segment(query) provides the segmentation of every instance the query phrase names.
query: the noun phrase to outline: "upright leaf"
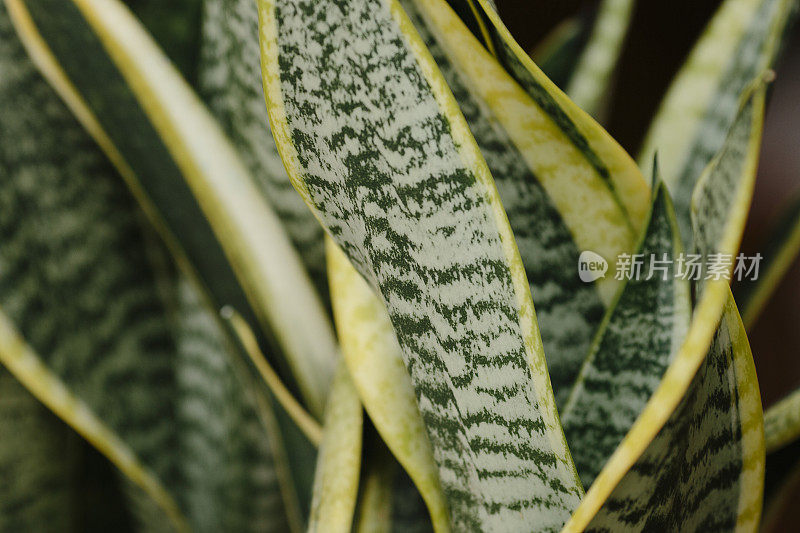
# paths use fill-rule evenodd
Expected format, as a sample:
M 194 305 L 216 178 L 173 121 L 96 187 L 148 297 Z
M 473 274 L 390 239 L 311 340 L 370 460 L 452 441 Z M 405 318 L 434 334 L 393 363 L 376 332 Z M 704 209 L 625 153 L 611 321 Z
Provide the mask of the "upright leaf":
M 650 220 L 642 241 L 633 258 L 640 257 L 646 263 L 639 277 L 631 270 L 626 274 L 634 276 L 624 287 L 605 318 L 561 416 L 566 436 L 584 485 L 589 486 L 634 422 L 659 384 L 662 376 L 682 343 L 689 324 L 691 312 L 690 289 L 688 281 L 679 277 L 675 267 L 682 248 L 673 210 L 665 186 L 659 182 L 656 187 Z
M 321 415 L 336 355 L 336 346 L 329 320 L 289 240 L 232 147 L 198 99 L 127 9 L 117 0 L 6 0 L 20 35 L 38 67 L 100 145 L 124 177 L 184 271 L 200 283 L 217 309 L 227 304 L 236 309 L 258 333 L 265 352 L 273 357 L 285 380 L 295 383 L 312 413 Z M 272 350 L 267 350 L 267 339 L 273 339 Z
M 570 142 L 592 174 L 601 180 L 619 208 L 625 213 L 635 236 L 644 223 L 649 205 L 647 187 L 638 169 L 625 151 L 594 121 L 549 80 L 513 38 L 495 10 L 487 0 L 476 0 L 492 36 L 499 62 L 550 118 L 555 125 Z
M 0 476 L 4 480 L 0 485 L 0 531 L 29 531 L 54 532 L 70 530 L 77 521 L 76 495 L 78 491 L 77 482 L 77 440 L 75 434 L 32 395 L 4 368 L 0 368 Z
M 265 0 L 260 3 L 263 75 L 272 129 L 292 182 L 361 274 L 382 297 L 398 337 L 438 465 L 454 529 L 519 529 L 535 522 L 545 529 L 559 528 L 580 498 L 581 489 L 558 421 L 523 267 L 490 173 L 443 78 L 402 8 L 393 0 L 294 2 Z
M 707 530 L 737 527 L 750 530 L 758 524 L 761 507 L 764 462 L 763 423 L 758 386 L 749 345 L 727 282 L 733 265 L 724 267 L 718 277 L 704 278 L 695 289 L 699 297 L 686 338 L 659 385 L 634 425 L 605 465 L 566 527 L 568 531 L 634 528 Z M 703 173 L 695 190 L 693 220 L 698 251 L 706 258 L 714 254 L 734 255 L 739 245 L 753 189 L 764 112 L 765 86 L 762 79 L 756 81 L 746 94 L 724 145 Z M 633 507 L 628 504 L 635 495 L 640 504 Z
M 624 212 L 615 201 L 603 180 L 599 178 L 546 112 L 536 104 L 466 30 L 444 2 L 405 2 L 406 9 L 457 100 L 495 181 L 517 243 L 534 299 L 551 379 L 559 406 L 566 399 L 603 313 L 603 302 L 609 301 L 618 282 L 611 275 L 592 283 L 585 283 L 579 277 L 577 267 L 580 250 L 590 250 L 612 261 L 611 269 L 618 254 L 633 251 L 635 235 Z
M 765 69 L 772 66 L 780 47 L 781 38 L 786 32 L 797 3 L 793 0 L 726 0 L 714 16 L 669 89 L 651 126 L 641 151 L 640 163 L 643 168 L 649 166 L 655 152 L 663 163 L 661 170 L 674 201 L 682 236 L 688 248 L 691 243 L 690 204 L 695 184 L 702 171 L 720 149 L 736 116 L 741 95 L 748 83 Z
M 258 42 L 258 12 L 255 0 L 205 0 L 199 78 L 200 93 L 236 147 L 259 188 L 278 216 L 321 295 L 327 298 L 327 289 L 323 246 L 323 230 L 292 187 L 270 132 L 261 81 Z
M 437 531 L 448 531 L 448 512 L 432 450 L 416 400 L 412 383 L 404 366 L 401 349 L 385 306 L 351 264 L 346 255 L 330 240 L 327 246 L 327 253 L 333 309 L 343 357 L 364 407 L 383 440 L 416 485 L 427 505 Z
M 174 445 L 174 376 L 170 358 L 174 345 L 152 266 L 148 261 L 143 233 L 134 203 L 101 153 L 35 70 L 12 29 L 5 6 L 0 6 L 0 63 L 3 73 L 0 83 L 0 137 L 14 141 L 0 143 L 0 253 L 0 312 L 3 317 L 3 342 L 0 359 L 33 394 L 107 454 L 124 474 L 131 474 L 177 521 L 181 521 L 168 490 L 175 491 L 175 455 L 162 453 Z
M 346 366 L 342 361 L 338 369 L 326 408 L 323 438 L 317 464 L 308 530 L 314 532 L 349 533 L 352 529 L 356 504 L 361 466 L 363 423 L 363 414 L 362 407 Z
M 577 64 L 566 89 L 567 95 L 582 109 L 594 117 L 598 117 L 608 93 L 617 63 L 633 12 L 635 0 L 602 0 L 592 33 Z

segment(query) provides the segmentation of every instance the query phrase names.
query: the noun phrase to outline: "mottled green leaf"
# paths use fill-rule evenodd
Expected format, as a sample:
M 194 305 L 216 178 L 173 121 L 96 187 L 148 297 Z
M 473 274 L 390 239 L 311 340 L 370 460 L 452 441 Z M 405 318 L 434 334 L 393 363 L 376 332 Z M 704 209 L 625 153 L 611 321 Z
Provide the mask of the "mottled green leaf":
M 677 276 L 675 266 L 682 249 L 672 206 L 665 186 L 659 182 L 656 187 L 650 220 L 642 241 L 636 252 L 644 262 L 640 277 L 634 277 L 625 284 L 603 322 L 561 416 L 568 442 L 584 485 L 589 486 L 637 418 L 656 389 L 673 356 L 682 344 L 690 321 L 691 307 L 689 282 Z
M 342 361 L 336 374 L 329 399 L 326 406 L 323 436 L 318 457 L 308 531 L 313 532 L 348 533 L 352 530 L 353 521 L 358 493 L 362 449 L 363 413 L 361 404 L 346 365 Z
M 647 188 L 638 169 L 624 150 L 609 136 L 607 132 L 564 94 L 534 63 L 513 38 L 490 3 L 485 0 L 476 0 L 492 36 L 498 60 L 508 72 L 530 96 L 577 152 L 587 172 L 592 174 L 605 185 L 606 191 L 625 215 L 634 237 L 630 239 L 635 241 L 636 232 L 644 225 L 649 205 Z M 615 293 L 612 289 L 608 299 Z
M 0 476 L 4 480 L 0 485 L 0 531 L 8 532 L 17 531 L 57 532 L 72 530 L 77 521 L 76 493 L 78 488 L 76 472 L 78 465 L 78 443 L 74 433 L 33 396 L 4 368 L 0 368 Z
M 704 279 L 695 286 L 698 299 L 686 338 L 638 419 L 606 464 L 567 525 L 566 531 L 623 529 L 710 530 L 736 527 L 751 530 L 757 526 L 761 510 L 764 464 L 763 424 L 759 391 L 749 345 L 729 288 L 730 264 L 719 278 Z M 738 249 L 752 194 L 764 114 L 765 84 L 757 80 L 746 93 L 724 144 L 698 181 L 693 200 L 694 241 L 703 258 L 715 253 L 733 255 Z
M 690 203 L 695 185 L 702 171 L 722 147 L 728 131 L 736 116 L 741 95 L 748 83 L 766 69 L 773 65 L 797 2 L 793 0 L 726 0 L 714 16 L 669 89 L 651 126 L 641 151 L 640 164 L 644 168 L 649 166 L 656 151 L 662 164 L 661 172 L 673 198 L 684 243 L 691 249 L 692 228 L 690 222 Z
M 230 305 L 245 317 L 286 381 L 296 385 L 312 413 L 321 415 L 335 360 L 336 344 L 327 315 L 284 231 L 232 147 L 201 103 L 127 9 L 116 0 L 8 0 L 16 27 L 38 67 L 117 167 L 185 272 L 200 283 L 215 307 Z
M 269 128 L 261 81 L 258 41 L 258 14 L 255 0 L 205 0 L 204 5 L 201 57 L 199 72 L 200 93 L 238 150 L 259 188 L 278 216 L 321 295 L 328 296 L 325 268 L 322 228 L 293 189 L 279 156 Z
M 620 253 L 633 251 L 636 239 L 626 215 L 615 201 L 604 180 L 600 179 L 553 121 L 476 41 L 444 2 L 405 2 L 406 8 L 454 95 L 493 176 L 516 241 L 532 291 L 552 384 L 559 406 L 563 405 L 588 349 L 594 332 L 602 317 L 605 302 L 609 301 L 618 283 L 611 275 L 590 284 L 580 281 L 577 266 L 580 250 L 591 250 L 611 260 L 613 272 L 614 259 Z
M 434 452 L 454 529 L 520 529 L 535 521 L 544 531 L 559 528 L 580 498 L 581 489 L 558 422 L 525 272 L 491 175 L 450 92 L 410 20 L 394 0 L 288 2 L 265 0 L 260 3 L 263 76 L 272 130 L 292 182 L 358 270 L 383 299 L 398 338 Z
M 333 309 L 344 360 L 347 365 L 355 387 L 370 418 L 388 447 L 412 479 L 425 499 L 437 531 L 448 531 L 448 513 L 430 443 L 417 405 L 413 386 L 403 363 L 401 349 L 385 306 L 351 264 L 345 255 L 333 242 L 329 242 L 327 254 Z
M 0 305 L 4 321 L 1 361 L 36 397 L 102 450 L 124 474 L 129 474 L 178 521 L 182 520 L 165 486 L 174 492 L 176 479 L 174 455 L 161 453 L 174 445 L 174 379 L 169 355 L 175 351 L 163 302 L 156 288 L 154 271 L 147 257 L 145 239 L 135 205 L 119 179 L 78 123 L 35 70 L 13 30 L 4 4 L 0 9 L 0 108 L 0 137 L 14 141 L 0 143 Z
M 765 411 L 765 418 L 764 422 L 765 430 L 765 439 L 767 452 L 773 452 L 785 446 L 800 437 L 800 390 L 791 393 Z

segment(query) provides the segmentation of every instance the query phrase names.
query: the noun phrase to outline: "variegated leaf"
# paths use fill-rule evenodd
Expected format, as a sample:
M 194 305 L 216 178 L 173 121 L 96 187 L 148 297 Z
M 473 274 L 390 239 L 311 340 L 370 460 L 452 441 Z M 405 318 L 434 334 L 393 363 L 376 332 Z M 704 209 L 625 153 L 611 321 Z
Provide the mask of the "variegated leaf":
M 448 531 L 448 512 L 431 447 L 417 404 L 413 386 L 403 363 L 401 349 L 385 306 L 351 264 L 346 256 L 331 240 L 327 244 L 327 258 L 334 314 L 343 357 L 362 402 L 370 418 L 388 447 L 414 482 L 425 500 L 437 531 Z
M 548 78 L 561 88 L 566 87 L 592 31 L 592 18 L 583 14 L 566 19 L 555 26 L 529 54 L 534 61 L 542 70 Z
M 323 1 L 306 2 L 262 0 L 260 6 L 263 75 L 271 125 L 290 179 L 359 271 L 381 295 L 395 329 L 433 448 L 454 529 L 519 529 L 535 521 L 544 531 L 559 528 L 581 496 L 581 490 L 556 414 L 528 286 L 512 234 L 491 177 L 455 101 L 410 20 L 395 0 Z
M 606 192 L 625 215 L 633 236 L 628 238 L 634 241 L 637 232 L 645 221 L 649 204 L 647 187 L 638 169 L 624 150 L 594 121 L 549 80 L 513 38 L 490 3 L 485 0 L 475 0 L 492 37 L 498 60 L 548 117 L 577 153 L 576 159 L 605 186 Z M 609 299 L 615 293 L 611 289 Z
M 124 474 L 129 474 L 177 520 L 181 521 L 174 500 L 165 487 L 175 490 L 175 456 L 161 452 L 174 446 L 174 388 L 170 357 L 174 346 L 152 267 L 147 258 L 145 240 L 134 203 L 103 156 L 31 64 L 11 26 L 5 6 L 0 6 L 0 64 L 4 73 L 0 81 L 0 136 L 14 141 L 0 144 L 0 165 L 3 169 L 0 197 L 0 303 L 3 319 L 3 338 L 0 359 L 35 396 L 106 453 Z
M 604 301 L 609 301 L 618 282 L 610 275 L 594 284 L 581 281 L 576 268 L 580 250 L 590 250 L 612 260 L 620 253 L 632 251 L 636 241 L 625 214 L 609 192 L 605 182 L 597 177 L 546 112 L 535 103 L 470 34 L 444 2 L 403 3 L 454 95 L 493 176 L 521 255 L 534 298 L 551 380 L 559 405 L 563 405 L 587 351 L 594 331 L 602 318 Z
M 311 507 L 308 532 L 349 533 L 352 529 L 357 498 L 361 465 L 363 424 L 363 413 L 361 404 L 346 365 L 341 362 L 333 383 L 329 400 L 326 406 L 324 432 L 317 463 Z
M 200 301 L 197 292 L 187 281 L 180 284 L 177 305 L 179 323 L 176 368 L 176 381 L 179 397 L 177 411 L 179 465 L 182 479 L 181 499 L 193 529 L 198 532 L 237 531 L 272 531 L 277 532 L 301 530 L 302 519 L 297 498 L 291 499 L 293 488 L 281 486 L 292 481 L 285 471 L 279 434 L 266 431 L 253 396 L 255 388 L 245 373 L 247 368 L 234 369 L 237 358 L 219 325 Z
M 65 524 L 76 523 L 78 511 L 75 496 L 79 490 L 77 475 L 79 443 L 74 432 L 50 412 L 4 368 L 0 366 L 0 475 L 4 481 L 0 485 L 0 531 L 24 531 L 57 532 L 64 531 Z
M 320 293 L 324 298 L 328 297 L 323 246 L 323 230 L 292 187 L 279 156 L 269 128 L 261 81 L 258 42 L 258 14 L 255 0 L 204 0 L 204 9 L 201 57 L 199 68 L 200 92 L 238 150 L 264 196 L 275 211 Z
M 780 47 L 781 38 L 785 33 L 797 4 L 796 0 L 726 0 L 714 16 L 669 89 L 651 126 L 641 151 L 640 163 L 643 168 L 649 166 L 654 153 L 658 153 L 662 166 L 661 171 L 673 198 L 684 242 L 691 250 L 692 228 L 690 222 L 690 204 L 695 184 L 704 168 L 722 147 L 728 131 L 736 116 L 738 103 L 746 85 L 763 71 L 773 65 Z
M 660 181 L 656 186 L 649 224 L 636 253 L 645 262 L 640 275 L 627 281 L 603 322 L 561 416 L 568 442 L 584 485 L 589 486 L 637 418 L 656 389 L 673 356 L 682 344 L 690 321 L 691 305 L 689 281 L 678 277 L 675 267 L 682 248 L 673 210 L 666 187 Z
M 567 95 L 582 109 L 594 117 L 600 116 L 603 111 L 616 67 L 632 16 L 635 0 L 602 0 L 591 35 L 578 62 L 566 88 Z
M 632 427 L 596 479 L 565 529 L 569 531 L 594 530 L 638 530 L 650 526 L 659 529 L 716 529 L 734 526 L 749 531 L 757 526 L 761 508 L 764 463 L 763 422 L 759 392 L 749 345 L 727 282 L 733 265 L 723 268 L 720 276 L 697 283 L 698 302 L 684 342 L 664 375 L 659 386 Z M 694 240 L 704 258 L 714 254 L 734 254 L 738 249 L 752 194 L 764 114 L 765 86 L 762 79 L 757 81 L 747 92 L 724 145 L 698 181 L 693 202 Z M 635 496 L 637 505 L 630 505 Z
M 273 358 L 285 381 L 295 383 L 312 413 L 321 415 L 336 355 L 336 345 L 327 315 L 282 227 L 231 146 L 197 98 L 127 9 L 117 0 L 6 0 L 18 31 L 35 63 L 123 175 L 183 270 L 202 285 L 216 308 L 226 304 L 236 309 L 257 332 L 264 351 Z

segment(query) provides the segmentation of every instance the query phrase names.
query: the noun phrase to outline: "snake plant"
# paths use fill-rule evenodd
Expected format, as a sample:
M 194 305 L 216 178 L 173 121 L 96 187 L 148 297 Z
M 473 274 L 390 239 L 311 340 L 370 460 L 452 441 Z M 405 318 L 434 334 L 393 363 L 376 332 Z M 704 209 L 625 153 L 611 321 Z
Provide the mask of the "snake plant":
M 590 14 L 561 26 L 530 55 L 517 44 L 493 0 L 1 0 L 0 13 L 0 531 L 488 531 L 757 531 L 766 492 L 769 524 L 796 475 L 764 478 L 778 454 L 800 464 L 800 392 L 764 413 L 747 332 L 800 247 L 796 201 L 784 216 L 766 253 L 761 278 L 729 288 L 738 264 L 709 264 L 710 258 L 737 257 L 753 192 L 769 85 L 797 3 L 792 0 L 724 0 L 670 86 L 635 160 L 595 121 L 608 116 L 615 69 L 635 7 L 633 0 L 602 0 Z M 705 261 L 696 276 L 685 276 L 689 255 Z

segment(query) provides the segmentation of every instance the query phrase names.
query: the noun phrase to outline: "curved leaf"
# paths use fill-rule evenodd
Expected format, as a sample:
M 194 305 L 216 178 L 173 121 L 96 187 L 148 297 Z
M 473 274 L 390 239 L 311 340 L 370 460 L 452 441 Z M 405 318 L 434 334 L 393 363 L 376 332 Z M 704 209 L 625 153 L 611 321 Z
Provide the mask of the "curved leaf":
M 706 529 L 734 525 L 751 530 L 758 522 L 761 506 L 764 461 L 763 426 L 759 391 L 749 346 L 725 276 L 706 280 L 696 289 L 699 297 L 685 341 L 667 370 L 659 386 L 632 427 L 596 479 L 564 530 L 573 531 L 630 524 L 635 527 Z M 739 246 L 753 190 L 763 119 L 766 86 L 758 79 L 747 92 L 724 145 L 698 181 L 693 202 L 694 241 L 705 258 L 714 253 L 734 255 Z M 642 506 L 633 509 L 621 504 L 634 494 L 641 495 L 646 491 L 650 498 L 641 498 Z M 730 422 L 716 425 L 715 417 Z
M 775 451 L 785 446 L 800 437 L 800 389 L 791 393 L 765 411 L 765 421 L 764 419 L 766 448 L 768 453 Z
M 475 0 L 480 4 L 496 49 L 499 62 L 550 118 L 555 125 L 570 142 L 593 174 L 602 181 L 620 210 L 626 213 L 633 235 L 631 239 L 635 241 L 636 232 L 644 225 L 649 207 L 649 191 L 638 168 L 625 151 L 610 137 L 606 131 L 557 88 L 532 61 L 513 38 L 495 10 L 487 0 Z M 610 300 L 614 293 L 614 289 L 606 296 Z
M 448 512 L 431 447 L 416 400 L 413 386 L 404 366 L 400 347 L 385 306 L 351 264 L 345 254 L 330 240 L 327 244 L 327 258 L 334 314 L 344 360 L 366 411 L 385 443 L 414 482 L 425 500 L 437 531 L 448 531 Z
M 258 12 L 255 0 L 204 0 L 201 58 L 199 68 L 199 91 L 237 149 L 264 197 L 275 211 L 322 297 L 327 298 L 328 294 L 324 257 L 322 228 L 296 193 L 289 180 L 269 129 L 261 81 L 258 41 Z
M 33 60 L 122 174 L 181 266 L 208 291 L 214 306 L 231 305 L 262 333 L 258 340 L 266 346 L 266 338 L 273 337 L 283 357 L 276 357 L 276 365 L 295 380 L 311 412 L 321 415 L 336 355 L 336 344 L 327 316 L 288 239 L 235 152 L 197 98 L 129 12 L 116 0 L 6 0 L 16 27 Z
M 635 0 L 602 0 L 591 36 L 587 42 L 566 88 L 567 95 L 583 110 L 596 118 L 601 112 L 604 100 L 607 96 L 616 65 L 625 39 L 633 12 Z
M 349 533 L 352 529 L 353 519 L 357 500 L 361 462 L 363 423 L 362 407 L 346 366 L 342 361 L 334 379 L 330 397 L 326 407 L 323 438 L 318 458 L 308 532 Z
M 561 417 L 567 439 L 584 486 L 589 486 L 630 428 L 658 386 L 661 378 L 684 339 L 691 316 L 690 286 L 687 280 L 678 277 L 674 267 L 682 250 L 677 225 L 666 188 L 661 182 L 656 185 L 650 221 L 637 252 L 648 262 L 641 277 L 635 277 L 625 284 L 602 324 Z M 663 272 L 655 272 L 652 258 L 662 262 Z
M 458 102 L 470 128 L 493 176 L 517 243 L 534 299 L 551 381 L 559 405 L 563 405 L 587 352 L 594 332 L 602 317 L 603 302 L 618 283 L 611 275 L 593 284 L 580 280 L 576 267 L 580 250 L 591 250 L 613 260 L 620 252 L 632 252 L 635 242 L 625 214 L 615 202 L 603 180 L 599 179 L 552 120 L 517 84 L 466 30 L 444 2 L 405 2 L 406 8 Z
M 558 421 L 524 270 L 492 179 L 448 87 L 402 8 L 393 0 L 365 0 L 343 4 L 333 1 L 295 2 L 263 0 L 260 9 L 264 85 L 273 132 L 293 184 L 356 267 L 383 299 L 398 337 L 434 451 L 454 528 L 517 529 L 534 521 L 549 530 L 560 526 L 580 497 L 581 489 Z
M 779 47 L 797 3 L 793 0 L 726 0 L 714 16 L 670 87 L 650 128 L 641 151 L 640 163 L 643 168 L 649 165 L 656 151 L 662 164 L 661 172 L 673 198 L 683 239 L 687 246 L 691 243 L 690 204 L 695 184 L 702 171 L 721 148 L 737 113 L 739 100 L 748 83 L 775 62 Z

